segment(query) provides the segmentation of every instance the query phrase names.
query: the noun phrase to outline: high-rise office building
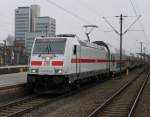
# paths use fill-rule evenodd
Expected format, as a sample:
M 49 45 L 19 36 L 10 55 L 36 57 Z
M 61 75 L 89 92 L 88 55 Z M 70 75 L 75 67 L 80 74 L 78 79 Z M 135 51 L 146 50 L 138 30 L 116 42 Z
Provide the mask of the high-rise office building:
M 19 8 L 15 9 L 15 38 L 18 43 L 24 44 L 25 42 L 25 32 L 30 32 L 31 24 L 31 19 L 30 21 L 31 17 L 31 12 L 30 7 L 17 7 Z
M 39 17 L 40 15 L 40 6 L 38 5 L 31 5 L 31 7 L 19 7 L 16 9 L 15 10 L 15 38 L 16 42 L 23 45 L 24 47 L 25 41 L 25 34 L 26 32 L 30 32 L 35 30 L 34 21 L 35 21 L 35 17 Z
M 46 34 L 45 36 L 55 36 L 56 30 L 56 20 L 54 18 L 48 17 L 38 17 L 36 18 L 35 19 L 35 32 L 42 32 Z
M 25 47 L 27 52 L 30 53 L 31 51 L 32 45 L 35 38 L 35 37 L 40 36 L 55 36 L 56 34 L 56 20 L 53 18 L 47 16 L 45 17 L 40 17 L 40 6 L 38 5 L 32 5 L 29 7 L 19 7 L 16 9 L 15 10 L 15 37 L 16 43 L 20 45 Z
M 40 16 L 40 6 L 38 5 L 31 5 L 31 32 L 35 32 L 35 18 Z

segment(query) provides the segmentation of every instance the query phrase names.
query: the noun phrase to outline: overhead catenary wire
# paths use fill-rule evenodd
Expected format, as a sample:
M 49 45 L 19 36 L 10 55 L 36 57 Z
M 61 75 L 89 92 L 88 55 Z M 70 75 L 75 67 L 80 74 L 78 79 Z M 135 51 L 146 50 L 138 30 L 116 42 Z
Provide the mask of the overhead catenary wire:
M 134 0 L 134 2 L 131 0 L 130 1 L 130 3 L 134 12 L 135 15 L 138 16 L 136 15 L 141 15 L 141 13 L 138 5 L 137 4 L 136 0 Z M 144 39 L 147 41 L 146 44 L 147 47 L 150 43 L 149 39 L 147 35 L 146 30 L 142 22 L 140 20 L 139 22 L 140 26 L 143 30 Z
M 91 23 L 88 21 L 87 20 L 87 19 L 80 16 L 69 10 L 58 4 L 52 0 L 46 0 L 49 4 L 53 5 L 63 11 L 77 19 L 85 23 L 85 22 L 89 24 L 93 24 Z M 99 28 L 98 29 L 99 31 L 104 32 L 105 32 L 105 31 Z M 95 14 L 97 14 L 99 17 L 99 13 L 98 15 L 96 11 Z M 92 10 L 91 8 L 90 10 Z M 94 13 L 94 10 L 93 11 Z M 100 26 L 99 25 L 99 27 L 100 27 Z
M 110 22 L 109 24 L 109 22 L 104 16 L 103 18 L 106 22 L 113 30 L 114 31 L 118 34 L 120 34 L 113 26 Z
M 135 21 L 125 30 L 123 34 L 126 34 L 133 25 L 138 21 L 141 16 L 139 16 L 139 18 L 138 16 L 136 20 L 135 18 Z
M 102 13 L 103 12 L 98 12 L 97 13 L 97 9 L 92 7 L 92 9 L 84 0 L 80 0 L 80 4 L 81 2 L 80 6 L 82 3 L 82 7 L 84 4 L 84 8 L 85 7 L 91 12 L 97 16 L 98 16 L 98 18 L 103 16 Z M 108 37 L 108 39 L 112 38 L 113 35 L 110 36 L 109 34 L 106 34 L 106 32 L 113 32 L 111 31 L 107 31 L 99 27 L 102 27 L 98 25 L 97 31 L 98 30 L 103 33 Z M 98 10 L 98 11 L 102 11 L 103 10 Z M 114 17 L 114 16 L 113 15 L 113 17 Z M 105 16 L 105 18 L 106 18 L 106 17 Z M 112 17 L 111 16 L 111 18 L 112 18 Z M 116 37 L 115 36 L 115 38 L 116 38 Z
M 91 24 L 91 22 L 90 22 L 84 18 L 82 17 L 81 17 L 73 12 L 72 12 L 67 9 L 56 3 L 51 0 L 46 0 L 49 4 L 53 5 L 63 11 L 72 16 L 81 21 L 85 23 L 85 22 L 89 24 Z
M 88 24 L 94 24 L 90 22 L 89 21 L 82 17 L 81 17 L 73 12 L 72 12 L 65 8 L 56 3 L 51 0 L 46 0 L 48 3 L 53 5 L 61 10 L 62 10 L 68 14 L 74 17 L 82 22 L 86 23 L 85 22 Z M 102 32 L 104 32 L 104 30 L 99 27 L 97 29 Z
M 138 15 L 136 9 L 132 0 L 129 0 L 130 3 L 132 7 L 133 11 L 136 16 Z
M 83 0 L 77 0 L 80 1 L 81 4 L 85 6 L 83 7 L 85 7 L 91 12 L 97 16 L 99 17 L 102 16 L 102 13 L 98 12 L 96 8 L 92 8 L 87 4 L 88 3 Z M 100 10 L 99 9 L 99 11 L 100 11 Z
M 131 5 L 135 15 L 137 16 L 140 15 L 141 17 L 141 13 L 139 9 L 139 8 L 136 3 L 136 0 L 134 0 L 134 2 L 131 0 L 129 0 L 129 1 Z M 148 41 L 149 41 L 148 38 L 148 36 L 147 36 L 145 28 L 142 22 L 140 20 L 139 23 L 141 27 L 143 30 L 144 38 Z M 136 6 L 136 7 L 135 8 L 135 6 Z
M 100 12 L 97 12 L 97 9 L 96 8 L 92 8 L 84 0 L 79 0 L 81 4 L 80 5 L 82 4 L 82 6 L 83 6 L 88 9 L 89 11 L 96 15 L 95 16 L 97 16 L 99 20 L 99 17 L 102 17 L 103 15 L 102 15 L 102 12 L 100 13 Z M 100 31 L 105 33 L 106 31 L 101 28 L 100 28 L 101 26 L 100 26 L 97 28 Z M 99 10 L 100 11 L 100 10 Z M 102 11 L 102 10 L 101 10 Z
M 134 10 L 134 12 L 136 14 L 135 16 L 128 16 L 128 17 L 137 17 L 137 19 L 135 19 L 135 21 L 125 30 L 124 35 L 127 31 L 129 31 L 130 28 L 138 21 L 141 16 L 139 16 L 137 17 L 137 12 L 136 12 L 136 8 L 134 7 L 134 3 L 131 1 L 130 2 Z M 109 21 L 106 19 L 106 16 L 105 19 L 103 18 L 106 22 L 113 29 L 113 31 L 115 31 L 118 34 L 119 34 L 118 31 L 110 24 Z M 95 14 L 99 15 L 99 14 L 97 14 L 98 13 L 93 11 L 93 9 L 90 8 L 90 10 L 92 10 L 94 14 L 95 13 Z M 143 30 L 131 30 L 131 31 L 143 31 Z M 103 31 L 103 32 L 110 32 L 110 31 Z M 84 6 L 86 6 L 87 7 L 87 5 L 84 3 Z M 84 0 L 79 0 L 82 1 L 82 4 Z M 88 7 L 88 10 L 89 10 L 89 7 Z M 112 17 L 109 17 L 109 18 L 112 18 Z M 114 17 L 114 16 L 113 16 Z
M 86 7 L 91 12 L 97 16 L 98 16 L 98 18 L 104 16 L 102 15 L 102 12 L 97 12 L 97 9 L 96 8 L 92 8 L 84 0 L 79 0 L 81 4 L 84 5 L 84 7 Z M 112 32 L 112 31 L 107 31 L 100 28 L 100 26 L 97 28 L 100 31 L 104 33 L 106 33 L 106 32 Z M 110 18 L 114 17 L 113 15 L 112 17 L 109 17 Z M 101 9 L 100 11 L 102 11 Z M 133 17 L 133 16 L 130 16 Z M 106 18 L 106 17 L 105 18 Z M 108 17 L 107 17 L 108 18 Z
M 83 22 L 85 22 L 89 24 L 93 24 L 92 23 L 83 18 L 79 16 L 73 12 L 72 12 L 65 8 L 56 3 L 51 0 L 46 0 L 48 3 L 53 5 L 61 10 L 62 10 L 68 14 Z M 96 29 L 99 30 L 101 32 L 105 33 L 105 31 L 104 30 L 100 28 L 100 26 Z M 95 11 L 95 12 L 99 17 L 99 13 L 97 13 L 94 9 L 93 12 Z

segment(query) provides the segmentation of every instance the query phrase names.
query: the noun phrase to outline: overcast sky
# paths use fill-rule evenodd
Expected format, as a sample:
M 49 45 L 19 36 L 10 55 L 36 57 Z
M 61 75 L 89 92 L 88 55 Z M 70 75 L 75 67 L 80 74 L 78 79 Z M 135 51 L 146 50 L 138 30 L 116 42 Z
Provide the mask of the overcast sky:
M 14 35 L 14 12 L 15 8 L 22 6 L 29 6 L 32 4 L 36 4 L 40 5 L 41 9 L 41 16 L 48 16 L 52 17 L 56 19 L 56 32 L 57 34 L 64 33 L 74 33 L 78 35 L 82 40 L 85 40 L 86 38 L 84 34 L 84 30 L 82 26 L 88 24 L 93 24 L 98 25 L 99 28 L 94 30 L 91 34 L 90 37 L 91 37 L 91 41 L 100 40 L 110 43 L 115 46 L 119 48 L 119 37 L 116 33 L 112 32 L 103 32 L 105 31 L 112 30 L 103 19 L 102 17 L 106 17 L 109 22 L 119 31 L 119 18 L 113 17 L 119 15 L 122 13 L 123 15 L 130 16 L 135 16 L 135 13 L 132 7 L 130 0 L 7 0 L 3 1 L 1 0 L 0 9 L 0 40 L 1 42 L 6 38 L 8 34 L 10 34 Z M 141 31 L 130 31 L 125 34 L 123 38 L 123 47 L 127 50 L 133 52 L 139 52 L 140 50 L 140 46 L 139 42 L 141 41 L 145 43 L 144 45 L 148 48 L 147 50 L 149 54 L 150 52 L 149 42 L 150 32 L 150 12 L 149 14 L 150 9 L 149 4 L 150 6 L 150 1 L 148 0 L 132 0 L 134 6 L 136 10 L 136 14 L 138 15 L 142 15 L 141 19 L 130 29 L 133 30 L 142 30 L 144 26 L 144 28 L 146 33 L 145 34 Z M 125 30 L 137 17 L 126 17 L 123 21 L 123 29 Z M 64 8 L 70 12 L 74 14 L 72 15 L 70 14 L 65 12 L 64 10 L 59 8 L 53 4 L 51 4 L 51 1 Z

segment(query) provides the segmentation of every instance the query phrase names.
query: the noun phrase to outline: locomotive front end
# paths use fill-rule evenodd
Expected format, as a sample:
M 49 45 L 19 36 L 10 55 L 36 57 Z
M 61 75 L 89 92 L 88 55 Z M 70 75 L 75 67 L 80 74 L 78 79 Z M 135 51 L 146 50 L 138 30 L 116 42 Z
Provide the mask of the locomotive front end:
M 31 54 L 30 65 L 28 73 L 27 80 L 28 84 L 37 89 L 37 88 L 41 89 L 45 88 L 46 89 L 54 87 L 58 85 L 63 84 L 64 80 L 64 59 L 65 61 L 64 54 L 65 50 L 66 40 L 65 38 L 47 38 L 42 37 L 44 38 L 39 38 L 35 39 L 35 42 L 34 42 Z

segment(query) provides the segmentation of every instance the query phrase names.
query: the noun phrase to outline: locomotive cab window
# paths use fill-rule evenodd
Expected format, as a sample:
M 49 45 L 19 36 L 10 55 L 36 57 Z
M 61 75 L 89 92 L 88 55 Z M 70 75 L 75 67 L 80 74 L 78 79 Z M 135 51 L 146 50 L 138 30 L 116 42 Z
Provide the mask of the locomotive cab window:
M 74 45 L 73 52 L 74 55 L 78 54 L 77 53 L 77 45 Z
M 35 42 L 33 49 L 33 54 L 64 54 L 66 42 L 65 38 L 64 40 L 60 39 L 42 39 L 44 40 L 40 39 L 37 39 Z

